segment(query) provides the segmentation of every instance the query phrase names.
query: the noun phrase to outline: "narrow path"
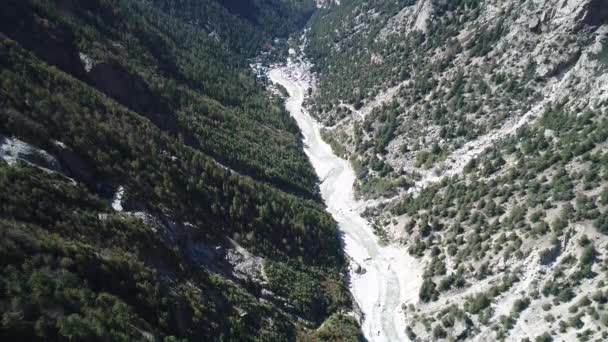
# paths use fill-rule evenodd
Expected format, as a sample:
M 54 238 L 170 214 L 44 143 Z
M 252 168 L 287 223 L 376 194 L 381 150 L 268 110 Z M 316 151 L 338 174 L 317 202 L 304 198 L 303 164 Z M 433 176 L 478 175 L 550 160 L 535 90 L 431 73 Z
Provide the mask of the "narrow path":
M 272 81 L 285 87 L 290 95 L 286 102 L 286 108 L 295 119 L 301 130 L 304 137 L 305 151 L 322 182 L 321 192 L 330 213 L 338 223 L 343 236 L 345 252 L 357 264 L 361 265 L 366 271 L 362 274 L 357 274 L 351 269 L 351 280 L 350 289 L 364 315 L 362 327 L 364 334 L 369 341 L 406 341 L 404 320 L 400 304 L 417 299 L 419 286 L 422 276 L 416 261 L 402 249 L 395 247 L 381 247 L 370 225 L 360 214 L 361 204 L 354 199 L 353 187 L 355 176 L 353 169 L 347 161 L 336 156 L 328 144 L 321 139 L 320 126 L 303 108 L 304 95 L 309 87 L 310 76 L 304 65 L 291 63 L 284 67 L 278 67 L 271 70 L 269 76 Z

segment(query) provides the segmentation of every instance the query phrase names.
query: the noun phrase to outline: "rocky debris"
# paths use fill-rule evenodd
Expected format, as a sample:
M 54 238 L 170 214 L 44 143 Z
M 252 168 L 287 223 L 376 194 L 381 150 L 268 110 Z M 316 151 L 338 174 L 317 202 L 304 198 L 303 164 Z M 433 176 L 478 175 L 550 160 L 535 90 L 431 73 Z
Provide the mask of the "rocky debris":
M 428 21 L 432 20 L 433 10 L 433 0 L 419 0 L 414 5 L 405 7 L 390 19 L 385 27 L 378 33 L 378 39 L 383 40 L 389 36 L 398 32 L 405 28 L 410 28 L 425 33 L 428 31 Z
M 287 299 L 283 297 L 278 295 L 272 291 L 265 288 L 263 288 L 260 293 L 260 297 L 265 300 L 272 303 L 279 304 L 282 308 L 287 310 L 288 312 L 292 312 L 296 309 L 291 305 Z
M 233 268 L 233 275 L 239 279 L 252 281 L 258 283 L 263 283 L 265 280 L 262 271 L 263 263 L 263 259 L 260 257 L 242 254 L 236 249 L 228 249 L 226 253 L 226 260 Z
M 416 6 L 414 28 L 422 32 L 426 33 L 428 29 L 428 20 L 430 20 L 433 12 L 433 2 L 430 0 L 423 0 L 417 2 Z
M 46 169 L 59 172 L 62 171 L 61 166 L 57 159 L 52 155 L 45 151 L 37 148 L 27 143 L 16 138 L 6 137 L 0 134 L 0 158 L 1 158 L 11 165 L 15 164 L 17 161 L 21 161 Z
M 140 219 L 151 228 L 153 232 L 159 235 L 165 244 L 172 248 L 180 248 L 193 263 L 203 266 L 211 271 L 220 273 L 226 276 L 231 276 L 239 280 L 263 285 L 267 282 L 263 272 L 263 258 L 253 255 L 233 240 L 227 241 L 234 247 L 228 248 L 222 244 L 202 240 L 198 237 L 199 229 L 191 223 L 186 222 L 182 223 L 174 221 L 167 213 L 160 217 L 142 211 L 125 213 Z

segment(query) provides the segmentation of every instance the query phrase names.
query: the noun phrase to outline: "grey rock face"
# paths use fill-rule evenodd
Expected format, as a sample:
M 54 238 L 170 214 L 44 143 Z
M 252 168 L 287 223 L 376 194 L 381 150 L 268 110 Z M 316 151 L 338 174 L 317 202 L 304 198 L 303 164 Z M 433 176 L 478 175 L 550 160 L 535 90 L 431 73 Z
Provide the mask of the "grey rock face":
M 541 22 L 539 18 L 535 16 L 534 17 L 530 19 L 528 23 L 528 27 L 530 30 L 531 31 L 536 33 L 540 32 L 540 26 Z
M 465 339 L 467 335 L 469 330 L 469 326 L 465 320 L 458 320 L 454 323 L 453 332 L 453 336 L 459 339 Z
M 553 263 L 558 258 L 561 253 L 561 248 L 560 244 L 556 244 L 551 247 L 544 250 L 540 253 L 540 258 L 539 260 L 541 265 L 549 265 Z
M 0 157 L 8 163 L 13 164 L 20 160 L 46 169 L 60 172 L 61 168 L 60 164 L 54 156 L 43 150 L 39 149 L 20 140 L 15 138 L 11 138 L 0 135 Z
M 233 274 L 236 278 L 244 280 L 250 280 L 259 283 L 265 282 L 262 272 L 263 259 L 259 257 L 241 253 L 235 249 L 228 249 L 226 255 L 226 261 L 233 266 Z

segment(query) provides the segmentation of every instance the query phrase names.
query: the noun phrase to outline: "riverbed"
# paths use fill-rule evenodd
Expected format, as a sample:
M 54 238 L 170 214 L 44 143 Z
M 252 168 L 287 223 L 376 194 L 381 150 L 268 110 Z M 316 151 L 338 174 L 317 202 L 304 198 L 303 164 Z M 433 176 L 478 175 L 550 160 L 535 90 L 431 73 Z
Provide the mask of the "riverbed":
M 415 259 L 407 254 L 404 249 L 396 246 L 381 246 L 368 221 L 361 216 L 363 204 L 355 200 L 353 186 L 355 179 L 355 174 L 349 162 L 335 155 L 329 145 L 322 140 L 320 130 L 322 126 L 310 115 L 303 106 L 304 99 L 311 84 L 310 68 L 304 63 L 290 61 L 287 65 L 272 68 L 268 74 L 271 81 L 281 85 L 287 89 L 289 96 L 286 100 L 286 108 L 296 121 L 302 133 L 305 151 L 322 182 L 320 187 L 322 196 L 327 206 L 327 210 L 337 222 L 343 237 L 345 253 L 351 258 L 350 283 L 350 290 L 363 314 L 362 330 L 368 341 L 406 341 L 402 304 L 416 302 L 418 295 L 417 291 L 422 278 Z M 354 272 L 358 264 L 361 266 L 360 272 Z

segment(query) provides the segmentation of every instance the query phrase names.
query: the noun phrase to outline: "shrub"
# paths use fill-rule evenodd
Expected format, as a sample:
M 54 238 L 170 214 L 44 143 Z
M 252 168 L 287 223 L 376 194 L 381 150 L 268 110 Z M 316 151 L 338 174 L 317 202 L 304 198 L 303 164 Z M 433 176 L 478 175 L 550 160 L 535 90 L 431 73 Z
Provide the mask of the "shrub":
M 447 333 L 446 332 L 440 325 L 436 325 L 434 329 L 433 330 L 433 338 L 436 339 L 442 339 L 447 337 Z
M 433 301 L 437 299 L 439 294 L 436 289 L 436 284 L 429 278 L 425 278 L 419 292 L 419 298 L 424 302 L 428 302 Z
M 535 342 L 552 342 L 553 340 L 552 336 L 548 333 L 545 332 L 545 333 L 535 338 Z
M 480 293 L 475 295 L 468 297 L 465 302 L 464 307 L 465 311 L 474 314 L 478 314 L 482 310 L 490 306 L 491 302 L 491 298 L 487 294 L 483 293 Z
M 519 313 L 526 309 L 529 305 L 530 303 L 530 299 L 526 297 L 525 298 L 519 299 L 516 300 L 513 305 L 512 312 L 513 313 Z
M 332 314 L 313 335 L 320 341 L 334 341 L 357 342 L 363 340 L 359 325 L 354 318 L 340 314 Z

